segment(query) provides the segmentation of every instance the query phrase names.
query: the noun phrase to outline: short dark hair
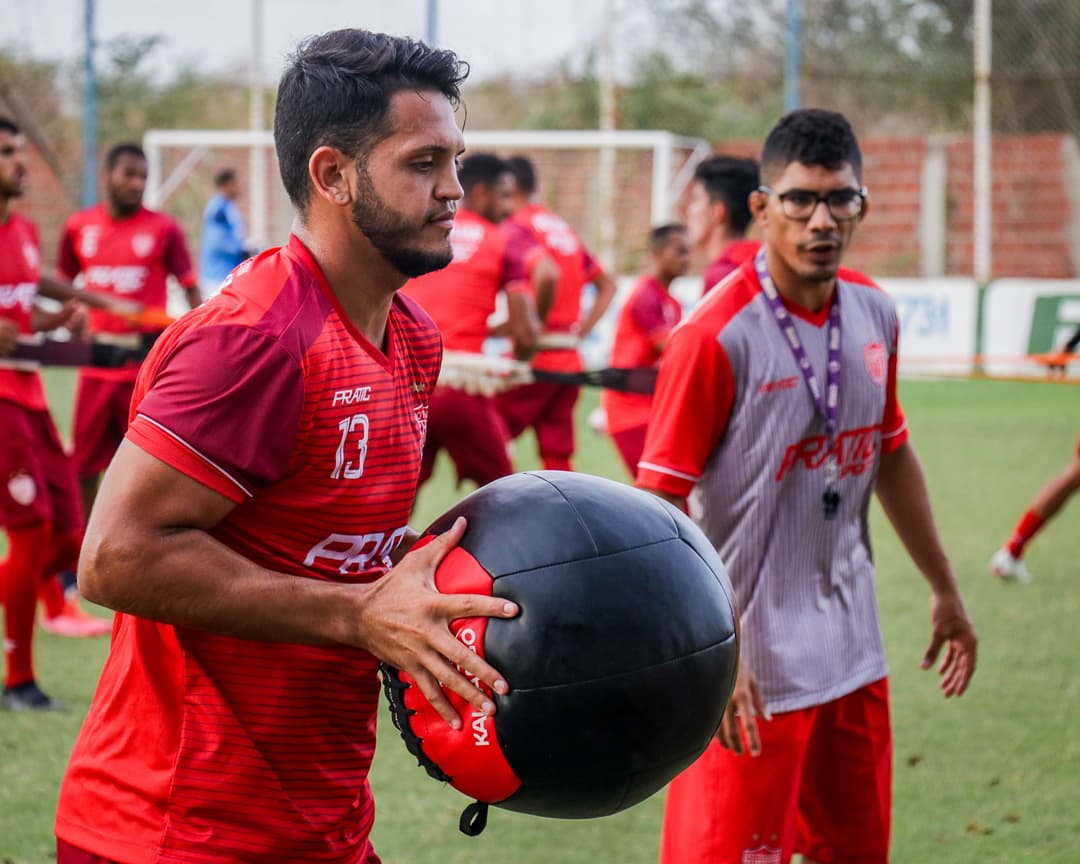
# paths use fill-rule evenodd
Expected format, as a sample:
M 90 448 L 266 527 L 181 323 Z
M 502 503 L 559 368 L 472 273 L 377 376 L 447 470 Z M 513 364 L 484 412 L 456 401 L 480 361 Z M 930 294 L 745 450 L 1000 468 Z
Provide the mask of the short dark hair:
M 466 196 L 469 195 L 476 185 L 484 185 L 490 188 L 495 186 L 501 176 L 508 173 L 512 173 L 507 162 L 492 153 L 480 152 L 469 156 L 462 160 L 458 173 L 458 179 Z
M 837 170 L 845 164 L 851 164 L 857 178 L 861 180 L 862 158 L 856 137 L 846 118 L 840 113 L 812 108 L 796 110 L 784 115 L 769 134 L 764 144 L 761 159 L 763 174 L 774 174 L 793 162 Z
M 213 183 L 216 188 L 220 188 L 237 179 L 237 172 L 231 168 L 223 168 L 216 172 L 213 178 Z
M 129 155 L 139 158 L 146 161 L 146 155 L 142 148 L 137 143 L 131 142 L 122 142 L 115 145 L 108 150 L 104 159 L 104 166 L 106 171 L 110 172 L 115 169 L 121 157 Z
M 291 201 L 302 213 L 307 208 L 311 190 L 306 166 L 312 152 L 320 146 L 331 146 L 354 158 L 361 159 L 361 154 L 390 133 L 388 112 L 391 99 L 399 90 L 438 90 L 456 107 L 460 99 L 460 86 L 469 69 L 452 51 L 433 49 L 418 41 L 357 29 L 342 29 L 315 36 L 300 44 L 283 74 L 278 89 L 274 121 L 274 136 L 281 177 Z
M 728 221 L 731 232 L 740 236 L 745 235 L 752 219 L 748 201 L 750 194 L 756 190 L 760 184 L 759 168 L 756 160 L 720 154 L 704 160 L 695 167 L 694 180 L 703 186 L 711 202 L 724 204 L 728 214 Z
M 16 123 L 5 116 L 0 115 L 0 132 L 7 132 L 13 135 L 17 135 L 21 134 L 20 129 Z
M 687 229 L 685 225 L 681 223 L 668 223 L 650 229 L 649 240 L 649 248 L 651 252 L 656 253 L 660 251 L 669 241 L 673 235 L 680 233 L 686 233 Z
M 505 159 L 508 170 L 513 174 L 517 186 L 520 192 L 528 196 L 535 192 L 537 182 L 535 168 L 532 160 L 526 156 L 518 154 Z

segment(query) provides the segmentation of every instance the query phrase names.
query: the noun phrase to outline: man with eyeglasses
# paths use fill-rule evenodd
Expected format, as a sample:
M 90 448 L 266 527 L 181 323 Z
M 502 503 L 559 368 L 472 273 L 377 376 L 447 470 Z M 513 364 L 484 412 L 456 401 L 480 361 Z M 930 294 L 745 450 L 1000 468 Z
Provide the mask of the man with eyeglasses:
M 896 394 L 897 311 L 888 296 L 866 277 L 841 267 L 841 259 L 867 209 L 858 143 L 844 116 L 809 108 L 783 116 L 763 145 L 760 186 L 749 201 L 764 244 L 752 262 L 708 295 L 673 334 L 664 354 L 637 484 L 689 510 L 716 546 L 727 566 L 740 608 L 741 658 L 734 693 L 715 742 L 669 789 L 661 848 L 662 864 L 781 864 L 800 852 L 804 862 L 883 862 L 888 861 L 892 753 L 886 664 L 877 612 L 867 515 L 873 492 L 932 590 L 931 640 L 920 665 L 928 670 L 945 648 L 939 672 L 945 697 L 963 694 L 975 669 L 976 638 L 933 521 L 927 488 Z

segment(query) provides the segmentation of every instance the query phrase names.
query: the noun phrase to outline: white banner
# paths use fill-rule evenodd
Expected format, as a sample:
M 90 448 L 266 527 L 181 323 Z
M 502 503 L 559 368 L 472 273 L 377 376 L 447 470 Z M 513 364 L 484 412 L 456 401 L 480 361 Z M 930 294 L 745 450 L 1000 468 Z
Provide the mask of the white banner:
M 1000 279 L 988 285 L 984 301 L 984 337 L 983 352 L 986 359 L 986 373 L 992 375 L 1029 375 L 1046 369 L 1046 364 L 1017 359 L 1025 356 L 1053 354 L 1059 350 L 1080 325 L 1080 280 Z M 1069 375 L 1080 375 L 1079 363 L 1071 363 Z
M 940 277 L 936 278 L 883 278 L 876 280 L 891 296 L 897 307 L 900 323 L 900 338 L 899 371 L 903 374 L 970 374 L 973 370 L 976 350 L 977 310 L 978 291 L 975 279 Z

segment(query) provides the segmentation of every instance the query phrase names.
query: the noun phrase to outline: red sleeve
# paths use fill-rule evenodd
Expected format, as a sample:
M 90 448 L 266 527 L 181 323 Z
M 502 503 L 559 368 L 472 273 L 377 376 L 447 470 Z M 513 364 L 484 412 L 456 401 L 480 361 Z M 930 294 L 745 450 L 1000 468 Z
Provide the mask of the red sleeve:
M 904 413 L 898 399 L 897 392 L 898 324 L 888 362 L 888 372 L 886 386 L 886 401 L 884 409 L 881 429 L 883 453 L 891 453 L 908 441 L 909 431 Z
M 131 440 L 177 470 L 237 501 L 284 477 L 292 456 L 304 402 L 304 377 L 300 364 L 278 341 L 258 331 L 237 325 L 198 326 L 182 336 L 154 370 L 149 389 L 136 407 L 136 417 L 127 435 Z
M 60 240 L 57 263 L 57 271 L 69 280 L 73 280 L 82 269 L 75 250 L 75 239 L 73 227 L 70 221 L 64 225 Z
M 167 271 L 175 277 L 186 289 L 197 285 L 197 276 L 193 268 L 190 255 L 180 226 L 172 221 L 166 236 L 165 251 L 165 264 Z
M 643 333 L 651 339 L 662 335 L 673 326 L 665 318 L 662 297 L 651 291 L 641 291 L 633 299 L 629 312 L 634 325 Z
M 709 458 L 724 437 L 735 395 L 735 382 L 729 358 L 714 333 L 699 330 L 691 324 L 676 329 L 663 353 L 647 436 L 636 479 L 636 485 L 681 497 L 687 496 L 702 473 Z
M 508 293 L 518 293 L 530 291 L 529 272 L 537 257 L 543 253 L 543 248 L 524 227 L 508 219 L 498 226 L 504 233 L 506 241 L 502 258 L 502 289 Z

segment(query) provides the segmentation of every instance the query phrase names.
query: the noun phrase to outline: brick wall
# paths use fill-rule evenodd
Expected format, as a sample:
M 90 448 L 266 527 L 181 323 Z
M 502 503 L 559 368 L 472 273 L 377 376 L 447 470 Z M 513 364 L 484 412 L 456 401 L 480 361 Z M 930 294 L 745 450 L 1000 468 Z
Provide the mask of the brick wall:
M 995 137 L 993 147 L 993 231 L 992 268 L 994 277 L 1076 278 L 1077 274 L 1078 190 L 1071 190 L 1068 150 L 1076 144 L 1061 134 Z M 922 137 L 864 139 L 864 180 L 870 191 L 871 208 L 848 258 L 852 266 L 878 276 L 917 276 L 921 274 L 920 211 L 924 203 L 920 176 L 929 145 Z M 529 152 L 536 162 L 542 198 L 576 226 L 591 249 L 602 254 L 601 216 L 598 205 L 598 153 L 584 150 L 541 150 Z M 618 272 L 634 272 L 643 265 L 646 236 L 650 226 L 651 153 L 625 150 L 617 152 L 616 169 L 614 244 Z M 946 141 L 945 225 L 945 263 L 949 275 L 972 274 L 972 148 L 970 139 L 959 137 Z M 29 192 L 15 206 L 39 223 L 45 262 L 54 263 L 61 224 L 77 203 L 31 149 Z M 212 189 L 209 179 L 215 169 L 230 164 L 246 179 L 247 163 L 245 151 L 214 151 L 164 208 L 180 218 L 196 256 L 201 208 Z M 289 220 L 283 195 L 270 194 L 272 232 L 281 236 Z M 718 152 L 755 156 L 760 142 L 742 140 L 717 145 Z M 166 164 L 173 164 L 183 154 L 170 154 Z M 270 242 L 281 242 L 285 237 L 273 236 Z M 240 204 L 247 207 L 246 189 Z M 270 158 L 269 172 L 276 171 Z

